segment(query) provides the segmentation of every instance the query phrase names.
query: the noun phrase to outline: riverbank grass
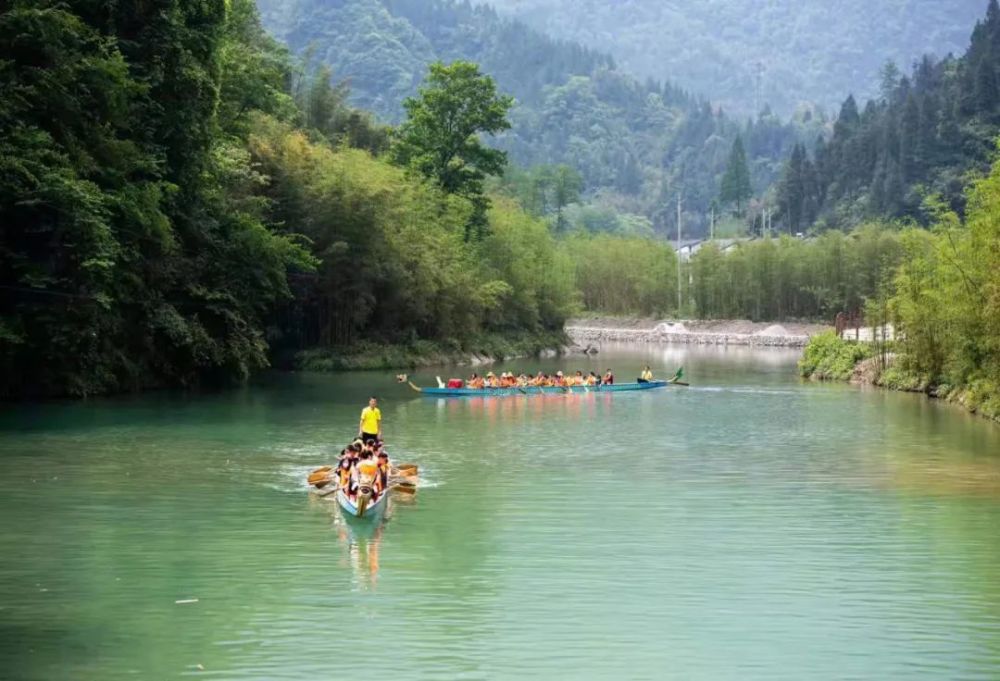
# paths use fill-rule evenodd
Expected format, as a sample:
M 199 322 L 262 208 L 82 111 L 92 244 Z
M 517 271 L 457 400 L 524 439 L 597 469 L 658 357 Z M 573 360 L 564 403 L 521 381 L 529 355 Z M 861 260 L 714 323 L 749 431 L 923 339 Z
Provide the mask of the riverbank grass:
M 414 340 L 406 343 L 390 343 L 362 342 L 348 346 L 309 349 L 296 354 L 295 367 L 302 370 L 323 371 L 407 369 L 448 364 L 474 364 L 523 357 L 536 357 L 546 352 L 561 352 L 570 342 L 563 331 L 551 332 L 526 332 L 507 334 L 481 334 L 466 340 L 453 339 L 445 341 Z

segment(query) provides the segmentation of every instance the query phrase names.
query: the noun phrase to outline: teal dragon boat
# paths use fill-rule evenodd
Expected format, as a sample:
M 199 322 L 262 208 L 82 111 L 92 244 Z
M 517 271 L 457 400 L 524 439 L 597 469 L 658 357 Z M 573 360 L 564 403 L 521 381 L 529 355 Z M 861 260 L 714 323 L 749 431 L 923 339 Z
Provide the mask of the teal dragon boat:
M 660 389 L 672 385 L 683 385 L 677 382 L 660 380 L 643 383 L 624 383 L 608 385 L 582 386 L 527 386 L 484 388 L 422 388 L 410 382 L 410 387 L 425 396 L 442 397 L 502 397 L 524 395 L 555 394 L 582 394 L 619 392 Z

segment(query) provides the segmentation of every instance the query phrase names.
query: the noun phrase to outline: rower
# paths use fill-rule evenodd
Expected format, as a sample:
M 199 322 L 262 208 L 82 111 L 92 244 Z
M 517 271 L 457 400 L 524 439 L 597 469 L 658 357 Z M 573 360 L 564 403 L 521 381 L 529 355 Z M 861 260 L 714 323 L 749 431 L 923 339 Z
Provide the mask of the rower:
M 607 385 L 614 385 L 614 376 L 611 370 L 612 369 L 608 369 L 605 374 L 602 380 L 602 384 Z
M 388 454 L 384 450 L 380 450 L 377 456 L 378 474 L 378 489 L 380 493 L 388 488 L 390 467 Z
M 352 461 L 349 455 L 344 457 L 339 461 L 337 469 L 338 479 L 338 487 L 346 493 L 349 493 L 349 486 L 352 468 Z
M 650 383 L 653 379 L 653 374 L 649 366 L 647 365 L 641 374 L 639 380 L 638 378 L 638 383 Z

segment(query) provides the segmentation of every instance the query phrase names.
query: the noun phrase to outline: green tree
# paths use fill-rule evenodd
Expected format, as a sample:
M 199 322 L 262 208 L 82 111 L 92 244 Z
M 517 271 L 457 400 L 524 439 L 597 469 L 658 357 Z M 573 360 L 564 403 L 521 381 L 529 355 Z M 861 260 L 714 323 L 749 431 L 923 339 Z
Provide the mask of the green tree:
M 728 204 L 735 204 L 737 214 L 742 214 L 743 204 L 751 198 L 753 193 L 745 149 L 741 137 L 737 136 L 732 147 L 724 176 L 723 175 L 719 197 L 721 203 Z
M 448 65 L 439 62 L 431 65 L 429 74 L 417 97 L 407 98 L 404 103 L 408 119 L 400 126 L 391 154 L 397 163 L 414 169 L 437 183 L 446 193 L 462 196 L 472 203 L 474 211 L 466 232 L 467 241 L 476 233 L 481 235 L 485 229 L 489 202 L 485 194 L 483 183 L 486 176 L 502 174 L 506 161 L 506 153 L 485 146 L 480 138 L 481 133 L 495 134 L 511 128 L 507 115 L 514 103 L 513 97 L 498 94 L 493 79 L 481 73 L 477 65 L 461 60 Z
M 572 167 L 565 165 L 559 165 L 553 169 L 551 176 L 552 195 L 556 213 L 556 230 L 560 232 L 565 231 L 567 226 L 564 216 L 564 210 L 567 205 L 579 201 L 583 183 L 581 175 Z

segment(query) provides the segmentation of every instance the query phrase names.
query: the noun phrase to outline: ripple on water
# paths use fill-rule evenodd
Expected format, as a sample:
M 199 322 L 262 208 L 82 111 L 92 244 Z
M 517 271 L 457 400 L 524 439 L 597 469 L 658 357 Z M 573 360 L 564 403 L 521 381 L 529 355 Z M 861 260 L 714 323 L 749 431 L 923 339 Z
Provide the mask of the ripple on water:
M 281 386 L 176 403 L 157 399 L 38 408 L 30 428 L 10 429 L 0 441 L 0 617 L 0 667 L 12 678 L 159 678 L 191 675 L 254 679 L 325 678 L 354 672 L 341 665 L 366 640 L 387 645 L 394 675 L 413 679 L 578 678 L 611 679 L 992 679 L 1000 665 L 1000 535 L 1000 489 L 996 485 L 1000 439 L 984 424 L 905 396 L 798 383 L 792 356 L 777 363 L 705 348 L 680 357 L 647 348 L 601 356 L 623 376 L 650 362 L 659 374 L 683 362 L 695 388 L 655 393 L 464 401 L 400 397 L 376 375 L 284 377 Z M 357 405 L 373 384 L 379 387 L 394 459 L 421 465 L 421 488 L 414 498 L 398 497 L 379 526 L 348 521 L 332 501 L 309 494 L 305 478 L 357 424 Z

